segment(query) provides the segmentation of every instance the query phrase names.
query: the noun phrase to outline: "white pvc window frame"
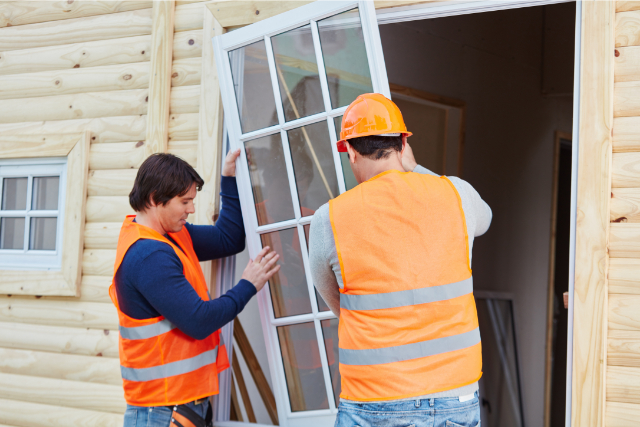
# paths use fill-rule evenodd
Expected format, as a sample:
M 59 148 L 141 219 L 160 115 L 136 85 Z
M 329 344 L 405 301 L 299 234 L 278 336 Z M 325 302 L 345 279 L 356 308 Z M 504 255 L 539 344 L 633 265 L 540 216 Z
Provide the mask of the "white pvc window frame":
M 45 159 L 28 159 L 20 160 L 16 159 L 0 160 L 0 198 L 4 191 L 4 179 L 19 178 L 28 178 L 26 208 L 22 210 L 3 210 L 0 205 L 0 218 L 25 218 L 24 241 L 22 249 L 0 249 L 0 270 L 61 270 L 62 252 L 66 182 L 66 170 L 67 162 L 66 158 L 47 158 Z M 59 177 L 58 200 L 58 210 L 32 210 L 33 192 L 33 179 L 39 177 Z M 38 250 L 30 249 L 31 218 L 57 218 L 55 250 Z
M 334 118 L 342 115 L 347 107 L 332 108 L 320 42 L 317 21 L 358 7 L 368 61 L 373 90 L 390 98 L 390 94 L 373 1 L 334 1 L 329 2 L 315 2 L 257 23 L 214 38 L 213 42 L 220 82 L 226 122 L 230 143 L 233 149 L 241 149 L 237 176 L 239 193 L 249 252 L 252 259 L 262 248 L 260 235 L 286 229 L 297 228 L 312 310 L 309 314 L 275 318 L 269 289 L 259 293 L 258 299 L 279 417 L 281 426 L 304 426 L 313 418 L 315 424 L 333 424 L 337 412 L 320 321 L 336 318 L 332 311 L 319 311 L 314 287 L 309 269 L 309 261 L 304 226 L 311 223 L 312 216 L 302 217 L 297 192 L 293 166 L 287 135 L 288 130 L 326 121 L 329 132 L 335 169 L 340 193 L 346 191 L 340 158 L 338 151 Z M 287 122 L 284 115 L 271 42 L 271 37 L 310 24 L 324 103 L 324 111 L 316 114 Z M 279 326 L 292 325 L 313 322 L 319 349 L 329 409 L 296 412 L 292 413 L 277 330 Z M 295 219 L 258 226 L 244 142 L 279 133 L 281 137 Z M 240 119 L 228 52 L 261 40 L 265 41 L 278 121 L 277 125 L 243 134 L 241 130 Z

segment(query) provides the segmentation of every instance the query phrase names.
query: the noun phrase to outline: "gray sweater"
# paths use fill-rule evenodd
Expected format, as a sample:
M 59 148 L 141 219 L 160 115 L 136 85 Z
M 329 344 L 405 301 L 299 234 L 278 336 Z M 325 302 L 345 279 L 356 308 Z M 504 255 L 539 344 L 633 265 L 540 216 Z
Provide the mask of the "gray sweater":
M 329 208 L 328 203 L 320 207 L 315 213 L 311 223 L 309 242 L 309 252 L 310 266 L 313 283 L 324 300 L 336 316 L 340 316 L 340 290 L 343 286 L 341 272 L 331 225 L 329 217 Z M 467 228 L 469 243 L 469 257 L 471 261 L 474 237 L 480 236 L 488 230 L 492 217 L 491 209 L 482 199 L 476 190 L 468 182 L 456 177 L 448 177 L 460 195 Z M 460 388 L 423 396 L 414 397 L 402 400 L 413 400 L 423 398 L 462 396 L 470 394 L 478 389 L 478 384 L 474 383 Z M 418 165 L 413 172 L 436 175 L 427 169 Z

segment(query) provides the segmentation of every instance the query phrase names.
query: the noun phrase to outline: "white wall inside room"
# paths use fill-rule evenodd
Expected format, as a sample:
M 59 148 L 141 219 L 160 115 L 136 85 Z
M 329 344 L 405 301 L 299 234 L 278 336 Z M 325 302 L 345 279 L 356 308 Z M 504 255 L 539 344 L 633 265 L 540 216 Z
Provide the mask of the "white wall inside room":
M 567 89 L 556 86 L 566 84 L 567 79 L 543 79 L 543 72 L 573 75 L 573 36 L 575 4 L 562 4 L 383 25 L 380 30 L 389 82 L 462 100 L 467 103 L 465 140 L 462 177 L 474 186 L 492 208 L 494 217 L 489 232 L 476 240 L 473 253 L 474 284 L 476 289 L 512 293 L 515 298 L 515 319 L 518 340 L 525 426 L 543 426 L 544 400 L 546 324 L 554 131 L 572 132 L 572 102 L 570 79 Z M 543 46 L 556 48 L 553 55 L 546 54 Z M 556 85 L 543 89 L 543 81 Z

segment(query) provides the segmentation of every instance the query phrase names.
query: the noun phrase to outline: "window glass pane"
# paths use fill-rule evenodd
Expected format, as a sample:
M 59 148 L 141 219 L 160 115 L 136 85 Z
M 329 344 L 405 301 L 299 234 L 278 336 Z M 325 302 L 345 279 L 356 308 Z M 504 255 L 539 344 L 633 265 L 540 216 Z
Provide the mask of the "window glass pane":
M 31 209 L 38 210 L 57 210 L 58 208 L 59 177 L 33 177 L 33 192 L 32 205 Z
M 261 235 L 262 246 L 268 246 L 281 256 L 277 263 L 282 266 L 279 271 L 270 279 L 269 283 L 275 318 L 311 313 L 311 306 L 297 228 L 292 228 Z
M 325 121 L 287 131 L 290 146 L 302 216 L 311 216 L 322 205 L 339 194 L 338 185 L 327 124 Z
M 331 99 L 332 108 L 336 108 L 350 104 L 360 94 L 373 92 L 371 77 L 358 8 L 318 21 L 319 34 Z
M 22 217 L 18 218 L 2 218 L 0 222 L 0 249 L 23 249 L 24 245 L 24 236 L 25 218 Z
M 330 311 L 330 309 L 320 295 L 317 290 L 315 290 L 317 303 L 318 305 L 318 310 L 321 311 Z M 310 224 L 305 224 L 307 225 L 303 225 L 303 230 L 304 230 L 307 247 L 308 251 L 309 249 L 309 238 Z
M 244 133 L 272 126 L 278 123 L 272 84 L 268 65 L 265 42 L 263 40 L 229 52 L 231 68 L 242 131 Z
M 340 159 L 344 177 L 345 183 L 345 187 L 347 191 L 358 185 L 350 165 L 347 153 L 341 152 L 340 155 Z M 336 131 L 336 140 L 340 140 L 341 123 L 343 115 L 334 118 L 334 123 Z
M 336 407 L 339 405 L 339 398 L 341 391 L 341 379 L 339 371 L 339 351 L 338 330 L 339 320 L 335 318 L 321 321 L 321 325 L 329 367 L 329 369 L 334 395 Z
M 316 334 L 313 322 L 277 327 L 278 333 L 292 412 L 326 409 L 329 408 Z
M 56 244 L 57 218 L 31 218 L 30 239 L 29 248 L 33 250 L 56 250 Z
M 280 134 L 280 133 L 245 142 L 245 148 L 249 166 L 249 170 L 259 226 L 291 219 L 295 217 Z
M 324 108 L 314 47 L 310 24 L 272 37 L 272 42 L 280 92 L 283 104 L 285 119 L 289 121 L 321 112 Z
M 26 208 L 28 179 L 26 178 L 3 178 L 2 210 L 25 210 Z

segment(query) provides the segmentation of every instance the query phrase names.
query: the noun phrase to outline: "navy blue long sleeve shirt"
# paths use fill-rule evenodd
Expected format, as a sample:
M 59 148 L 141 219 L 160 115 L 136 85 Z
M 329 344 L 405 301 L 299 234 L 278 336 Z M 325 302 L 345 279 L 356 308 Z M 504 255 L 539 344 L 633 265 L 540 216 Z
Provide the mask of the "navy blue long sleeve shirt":
M 171 246 L 159 241 L 144 239 L 136 242 L 129 248 L 115 276 L 116 291 L 121 311 L 130 317 L 137 319 L 145 319 L 163 316 L 171 322 L 184 333 L 195 339 L 203 339 L 234 319 L 256 293 L 256 289 L 252 283 L 243 279 L 227 293 L 218 298 L 208 301 L 202 300 L 184 276 L 182 263 Z M 215 226 L 192 225 L 188 223 L 185 225 L 192 239 L 195 253 L 200 261 L 206 261 L 236 254 L 244 250 L 245 237 L 235 177 L 221 177 L 221 195 L 223 206 Z

